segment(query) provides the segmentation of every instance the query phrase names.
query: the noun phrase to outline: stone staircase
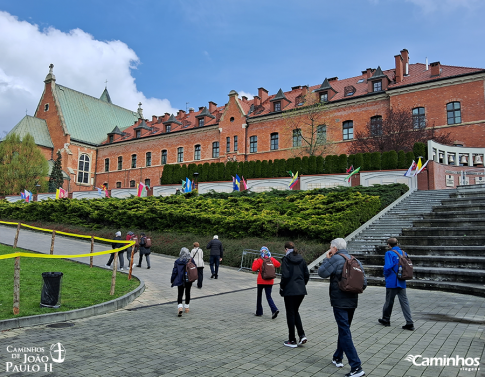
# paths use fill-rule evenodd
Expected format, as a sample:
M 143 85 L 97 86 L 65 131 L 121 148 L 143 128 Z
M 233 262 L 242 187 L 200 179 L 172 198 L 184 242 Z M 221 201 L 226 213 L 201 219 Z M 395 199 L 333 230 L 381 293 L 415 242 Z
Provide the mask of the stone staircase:
M 485 296 L 485 185 L 475 185 L 471 186 L 460 186 L 454 190 L 426 191 L 415 191 L 379 219 L 370 224 L 365 230 L 348 240 L 348 251 L 363 263 L 370 285 L 384 285 L 382 270 L 386 248 L 386 240 L 390 237 L 397 237 L 401 246 L 410 256 L 414 265 L 414 279 L 408 282 L 408 287 L 416 288 L 448 291 Z M 316 273 L 319 262 L 311 270 L 312 277 L 319 277 Z

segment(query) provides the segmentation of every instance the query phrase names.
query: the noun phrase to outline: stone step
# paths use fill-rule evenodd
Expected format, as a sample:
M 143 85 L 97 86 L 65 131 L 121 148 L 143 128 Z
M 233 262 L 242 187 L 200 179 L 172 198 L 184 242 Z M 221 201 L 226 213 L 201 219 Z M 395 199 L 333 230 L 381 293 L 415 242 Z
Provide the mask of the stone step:
M 423 219 L 432 219 L 437 218 L 441 219 L 450 218 L 477 218 L 485 216 L 485 211 L 482 211 L 478 210 L 476 211 L 465 212 L 459 211 L 436 212 L 434 212 L 423 215 Z
M 485 227 L 485 218 L 455 218 L 447 219 L 436 218 L 432 219 L 415 220 L 413 224 L 414 228 L 429 227 L 453 227 L 457 228 L 466 227 Z
M 432 267 L 455 268 L 460 269 L 483 270 L 485 271 L 485 257 L 460 256 L 428 255 L 410 255 L 414 267 Z M 384 255 L 359 255 L 355 253 L 353 255 L 361 261 L 365 265 L 377 265 L 384 266 Z
M 407 245 L 400 247 L 411 256 L 416 255 L 436 255 L 451 256 L 455 255 L 471 257 L 475 256 L 480 257 L 485 256 L 485 246 L 481 245 L 477 246 L 446 246 L 440 245 L 436 246 L 432 245 Z M 370 250 L 347 247 L 349 251 L 352 255 L 368 255 Z M 372 253 L 384 256 L 385 252 L 387 251 L 386 246 L 374 246 L 372 249 Z
M 439 237 L 444 236 L 453 236 L 460 237 L 479 236 L 483 235 L 485 240 L 485 227 L 473 227 L 467 226 L 469 227 L 423 227 L 405 228 L 401 231 L 403 236 L 408 236 L 412 237 L 417 236 L 426 236 L 431 237 L 435 236 Z
M 485 204 L 485 193 L 483 193 L 483 196 L 469 196 L 458 198 L 451 198 L 443 200 L 442 199 L 442 204 L 445 205 L 466 204 Z
M 485 235 L 480 236 L 468 236 L 464 237 L 452 236 L 428 237 L 424 236 L 400 236 L 399 241 L 401 245 L 413 244 L 424 245 L 430 245 L 463 246 L 479 246 L 485 244 Z
M 485 211 L 485 204 L 479 204 L 475 205 L 471 204 L 457 204 L 455 205 L 444 205 L 436 207 L 433 208 L 433 212 L 437 213 L 446 212 L 462 211 L 466 212 L 471 211 Z

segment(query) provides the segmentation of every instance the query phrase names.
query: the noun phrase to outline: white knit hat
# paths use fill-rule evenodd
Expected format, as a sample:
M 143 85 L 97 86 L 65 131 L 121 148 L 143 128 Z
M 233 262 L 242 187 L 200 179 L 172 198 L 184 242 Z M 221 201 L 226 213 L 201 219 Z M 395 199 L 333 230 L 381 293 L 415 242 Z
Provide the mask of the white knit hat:
M 214 235 L 213 238 L 214 239 L 218 239 L 218 235 Z
M 116 232 L 115 236 L 121 236 L 121 231 L 117 231 L 119 232 Z

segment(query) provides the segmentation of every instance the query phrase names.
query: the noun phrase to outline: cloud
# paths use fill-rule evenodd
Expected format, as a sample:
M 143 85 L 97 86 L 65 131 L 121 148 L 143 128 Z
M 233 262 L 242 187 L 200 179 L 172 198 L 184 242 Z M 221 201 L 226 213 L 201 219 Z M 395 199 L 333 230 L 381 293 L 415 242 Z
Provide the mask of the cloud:
M 453 11 L 461 7 L 471 10 L 481 5 L 482 0 L 405 0 L 414 4 L 422 8 L 424 13 L 430 13 L 438 11 L 443 11 L 448 12 Z
M 49 64 L 53 63 L 57 83 L 98 98 L 103 92 L 106 80 L 108 80 L 108 90 L 114 104 L 136 111 L 139 102 L 142 102 L 145 116 L 160 115 L 166 112 L 176 113 L 177 109 L 172 108 L 168 99 L 147 98 L 136 86 L 131 70 L 136 69 L 140 61 L 135 52 L 121 41 L 99 41 L 89 34 L 80 29 L 75 29 L 65 33 L 52 27 L 40 30 L 38 26 L 25 21 L 20 21 L 16 17 L 0 10 L 0 52 L 0 124 L 0 131 L 8 131 L 23 118 L 27 110 L 29 115 L 33 115 L 40 99 L 44 88 L 43 81 L 49 70 Z
M 238 96 L 241 100 L 242 96 L 246 96 L 248 99 L 249 100 L 253 99 L 254 95 L 251 94 L 243 91 L 239 91 L 238 94 Z

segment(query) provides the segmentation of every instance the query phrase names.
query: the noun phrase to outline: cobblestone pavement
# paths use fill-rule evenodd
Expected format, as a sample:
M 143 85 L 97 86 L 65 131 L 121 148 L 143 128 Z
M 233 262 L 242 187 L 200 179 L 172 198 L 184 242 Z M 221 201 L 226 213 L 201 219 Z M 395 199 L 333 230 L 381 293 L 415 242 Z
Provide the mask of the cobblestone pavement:
M 271 320 L 269 308 L 265 303 L 263 317 L 255 317 L 256 275 L 222 267 L 217 280 L 211 279 L 207 265 L 203 289 L 193 288 L 190 313 L 178 318 L 176 314 L 176 288 L 170 288 L 169 278 L 174 258 L 152 254 L 152 269 L 137 268 L 136 273 L 146 282 L 146 290 L 141 296 L 124 309 L 112 313 L 70 322 L 71 327 L 55 328 L 47 325 L 9 330 L 0 333 L 0 376 L 140 376 L 344 376 L 349 370 L 346 358 L 344 368 L 337 369 L 331 362 L 337 339 L 337 328 L 329 302 L 327 282 L 308 282 L 308 294 L 302 304 L 300 311 L 308 342 L 304 346 L 293 349 L 282 345 L 288 337 L 283 302 L 275 287 L 273 298 L 281 312 L 277 319 Z M 404 322 L 398 301 L 395 305 L 390 327 L 383 327 L 377 323 L 384 301 L 385 290 L 381 287 L 369 287 L 360 298 L 352 326 L 352 336 L 367 376 L 485 376 L 485 298 L 450 293 L 408 289 L 408 295 L 416 327 L 413 332 L 400 329 Z M 463 370 L 449 361 L 447 366 L 416 365 L 404 359 L 409 355 L 422 355 L 416 359 L 417 365 L 426 362 L 426 358 L 465 358 L 481 359 L 480 370 Z M 22 230 L 18 246 L 34 250 L 49 250 L 51 237 Z M 65 350 L 65 360 L 61 363 L 47 363 L 48 373 L 43 362 L 23 362 L 25 357 L 50 356 L 50 347 L 60 342 Z M 56 253 L 84 253 L 90 245 L 80 241 L 62 240 L 56 240 Z M 6 244 L 13 230 L 0 226 L 0 241 Z M 17 372 L 21 367 L 33 369 L 36 364 L 41 371 Z M 95 263 L 101 266 L 107 261 L 107 257 L 95 257 Z M 36 348 L 30 352 L 18 348 Z M 96 250 L 104 250 L 106 246 L 100 245 Z

